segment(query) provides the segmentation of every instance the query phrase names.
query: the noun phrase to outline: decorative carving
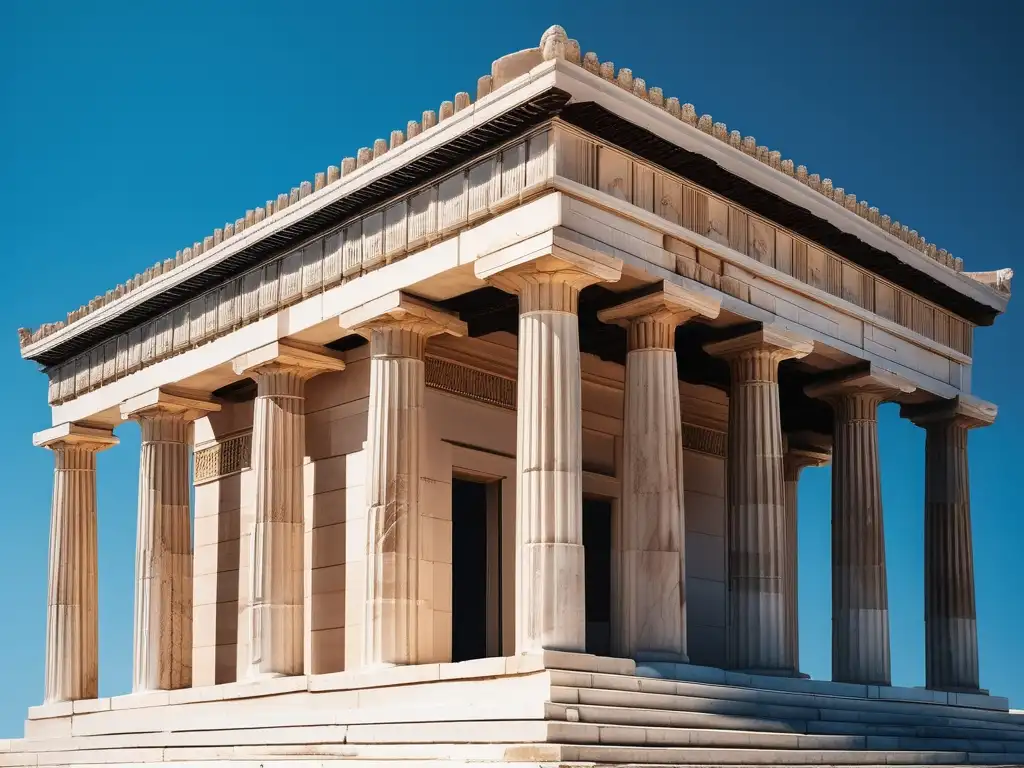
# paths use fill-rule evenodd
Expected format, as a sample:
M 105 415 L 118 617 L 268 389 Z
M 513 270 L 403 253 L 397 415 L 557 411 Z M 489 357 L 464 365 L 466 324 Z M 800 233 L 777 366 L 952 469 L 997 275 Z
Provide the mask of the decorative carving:
M 251 468 L 252 438 L 251 431 L 226 438 L 208 447 L 194 452 L 194 484 L 209 482 Z
M 427 355 L 425 359 L 425 378 L 427 387 L 451 393 L 481 402 L 515 411 L 517 386 L 515 378 L 504 376 L 435 356 Z
M 560 157 L 597 157 L 597 174 L 593 172 L 590 164 L 559 163 L 558 173 L 588 187 L 595 188 L 655 213 L 659 216 L 783 271 L 802 281 L 876 313 L 877 295 L 882 294 L 898 297 L 898 303 L 906 309 L 891 317 L 879 308 L 877 313 L 924 336 L 967 355 L 971 354 L 972 326 L 962 319 L 852 264 L 836 254 L 826 251 L 771 223 L 683 179 L 615 150 L 593 137 L 563 126 L 555 130 Z M 712 287 L 727 289 L 719 268 L 717 273 L 689 259 L 678 260 L 678 272 Z M 752 136 L 743 140 L 743 152 L 762 153 L 758 158 L 770 165 L 779 158 L 758 145 Z M 862 205 L 868 217 L 875 211 L 840 189 L 832 189 L 835 199 L 845 205 Z M 773 243 L 784 239 L 790 249 L 778 264 L 773 264 Z M 649 206 L 647 194 L 641 194 L 640 183 L 648 184 L 652 175 L 657 205 Z M 955 268 L 955 259 L 944 251 L 938 251 L 936 260 Z M 831 185 L 829 180 L 821 181 L 814 175 L 807 178 L 811 187 Z M 851 274 L 846 286 L 840 277 L 845 271 Z M 798 179 L 806 170 L 802 166 L 795 171 Z M 682 201 L 681 210 L 671 203 L 677 199 Z M 713 127 L 709 117 L 703 122 Z
M 722 458 L 726 457 L 726 434 L 727 433 L 683 422 L 682 427 L 683 449 L 704 453 Z
M 118 337 L 111 350 L 123 345 L 132 364 L 118 368 L 107 358 L 105 342 L 50 370 L 50 403 L 64 402 L 134 370 L 195 347 L 337 283 L 341 276 L 354 277 L 375 267 L 404 258 L 406 253 L 438 240 L 439 209 L 445 237 L 498 211 L 492 204 L 509 197 L 520 200 L 544 190 L 551 176 L 549 128 L 545 128 L 498 150 L 466 169 L 456 171 L 425 190 L 389 201 L 384 210 L 378 209 L 348 222 L 302 248 L 284 254 L 229 281 L 151 321 Z M 353 170 L 357 162 L 348 157 L 342 164 L 342 175 Z M 109 378 L 102 373 L 108 365 L 114 372 Z M 283 194 L 279 203 L 284 208 L 290 201 Z M 166 268 L 162 263 L 147 271 Z

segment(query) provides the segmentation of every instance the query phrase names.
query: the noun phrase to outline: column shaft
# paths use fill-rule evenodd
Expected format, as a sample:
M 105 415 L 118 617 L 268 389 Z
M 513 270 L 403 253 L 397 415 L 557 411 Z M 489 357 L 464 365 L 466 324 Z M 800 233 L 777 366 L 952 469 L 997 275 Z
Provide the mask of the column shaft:
M 516 647 L 518 653 L 544 650 L 585 651 L 586 645 L 584 550 L 582 540 L 582 455 L 581 384 L 578 305 L 581 290 L 600 281 L 617 281 L 621 275 L 622 261 L 598 254 L 584 257 L 555 247 L 551 253 L 511 260 L 499 251 L 476 262 L 476 275 L 519 297 L 517 443 L 517 506 Z
M 252 449 L 252 463 L 256 483 L 254 528 L 252 532 L 249 568 L 249 593 L 250 597 L 248 677 L 298 675 L 303 673 L 303 513 L 302 468 L 305 452 L 304 373 L 273 363 L 256 370 L 257 390 L 254 406 Z
M 787 663 L 795 670 L 799 670 L 798 566 L 798 481 L 801 468 L 792 466 L 787 456 L 784 469 L 785 475 L 785 548 L 784 569 L 786 584 L 786 611 Z
M 67 444 L 53 445 L 55 466 L 50 539 L 45 672 L 45 703 L 97 698 L 98 693 L 98 598 L 96 475 L 96 450 L 90 446 Z
M 793 671 L 786 649 L 785 605 L 787 586 L 783 557 L 785 544 L 785 491 L 783 483 L 783 453 L 777 377 L 778 359 L 771 351 L 759 349 L 746 352 L 731 359 L 732 382 L 729 405 L 728 512 L 728 573 L 729 583 L 728 650 L 729 665 L 735 668 L 768 671 Z
M 673 347 L 665 348 L 640 348 L 627 353 L 624 420 L 622 525 L 623 613 L 623 652 L 635 658 L 686 660 L 686 651 L 682 441 L 677 364 Z M 664 330 L 673 336 L 674 324 Z
M 890 685 L 890 656 L 886 566 L 878 452 L 877 410 L 883 396 L 868 392 L 855 392 L 831 398 L 835 416 L 834 457 L 832 475 L 832 526 L 833 680 L 853 683 Z
M 142 433 L 139 483 L 134 640 L 134 669 L 133 692 L 190 687 L 192 675 L 192 545 L 188 477 L 189 467 L 188 422 L 179 414 L 153 411 L 137 417 Z
M 96 698 L 98 691 L 98 577 L 96 475 L 96 453 L 117 444 L 117 440 L 109 429 L 73 424 L 65 424 L 36 434 L 34 441 L 37 446 L 47 447 L 53 452 L 55 464 L 50 528 L 45 656 L 45 685 L 44 702 L 49 703 Z
M 979 670 L 967 447 L 968 425 L 954 418 L 926 424 L 925 553 L 926 686 L 939 690 L 979 690 Z
M 519 595 L 517 602 L 517 649 L 518 653 L 548 649 L 579 651 L 585 650 L 584 551 L 582 541 L 582 469 L 581 388 L 578 320 L 573 300 L 572 311 L 536 309 L 523 311 L 520 316 L 518 357 L 517 466 L 518 547 L 520 559 Z
M 367 570 L 364 665 L 418 663 L 418 613 L 420 554 L 420 506 L 419 502 L 420 448 L 425 391 L 424 352 L 426 337 L 413 328 L 384 324 L 370 329 L 371 348 L 369 414 L 366 451 L 368 519 Z

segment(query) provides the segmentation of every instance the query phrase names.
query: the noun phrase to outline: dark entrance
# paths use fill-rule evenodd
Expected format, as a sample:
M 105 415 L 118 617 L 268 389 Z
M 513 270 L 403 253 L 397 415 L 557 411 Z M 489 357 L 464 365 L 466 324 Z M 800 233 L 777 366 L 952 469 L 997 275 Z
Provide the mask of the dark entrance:
M 611 655 L 611 558 L 612 514 L 610 502 L 598 499 L 583 499 L 583 543 L 585 550 L 586 652 L 600 655 Z
M 452 662 L 487 657 L 487 641 L 488 529 L 487 484 L 454 478 L 452 482 Z

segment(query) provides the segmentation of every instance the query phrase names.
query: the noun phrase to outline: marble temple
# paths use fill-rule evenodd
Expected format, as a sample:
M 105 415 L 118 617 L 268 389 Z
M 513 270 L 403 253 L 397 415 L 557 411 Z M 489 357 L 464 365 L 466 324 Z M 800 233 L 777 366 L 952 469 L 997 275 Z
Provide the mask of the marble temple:
M 242 766 L 521 765 L 948 765 L 1024 763 L 1024 717 L 980 681 L 968 470 L 969 431 L 992 424 L 998 410 L 972 390 L 973 336 L 1007 309 L 1012 271 L 978 272 L 857 196 L 581 47 L 555 25 L 530 49 L 504 56 L 467 92 L 240 217 L 53 323 L 20 331 L 21 354 L 47 373 L 52 422 L 33 437 L 54 459 L 45 655 L 40 705 L 29 708 L 23 737 L 0 742 L 0 766 L 114 765 Z M 918 688 L 891 685 L 889 610 L 877 413 L 887 401 L 925 432 L 925 677 Z M 132 692 L 98 697 L 97 453 L 117 447 L 116 427 L 130 421 L 140 427 Z M 831 464 L 832 679 L 814 681 L 800 670 L 796 488 L 803 468 Z

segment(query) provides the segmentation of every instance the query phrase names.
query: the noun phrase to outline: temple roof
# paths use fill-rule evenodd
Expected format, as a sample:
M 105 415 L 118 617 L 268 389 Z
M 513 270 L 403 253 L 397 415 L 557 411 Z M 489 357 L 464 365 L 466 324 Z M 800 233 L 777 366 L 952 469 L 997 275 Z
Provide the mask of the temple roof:
M 468 92 L 461 92 L 401 130 L 392 131 L 388 140 L 382 138 L 306 181 L 221 227 L 69 313 L 66 319 L 18 332 L 23 356 L 50 365 L 185 299 L 249 265 L 356 212 L 407 189 L 546 118 L 557 114 L 637 153 L 691 178 L 747 205 L 818 241 L 833 240 L 837 251 L 899 283 L 921 282 L 912 289 L 978 324 L 990 324 L 1000 310 L 992 308 L 1001 302 L 981 303 L 921 274 L 917 281 L 905 273 L 915 268 L 875 247 L 854 243 L 856 237 L 825 226 L 819 217 L 714 165 L 712 160 L 694 163 L 689 154 L 658 139 L 593 103 L 567 106 L 571 95 L 554 88 L 443 144 L 287 226 L 269 228 L 264 224 L 289 219 L 290 208 L 369 166 L 380 166 L 396 148 L 417 137 L 443 130 L 442 123 L 474 105 Z M 660 88 L 650 87 L 629 69 L 600 61 L 595 53 L 581 54 L 580 45 L 556 25 L 545 31 L 538 47 L 508 55 L 494 62 L 491 74 L 478 79 L 477 100 L 484 98 L 541 62 L 563 58 L 745 155 L 809 188 L 953 273 L 960 273 L 1000 295 L 1008 296 L 1012 271 L 964 273 L 963 262 L 846 190 L 747 137 L 674 97 L 665 98 Z M 257 228 L 271 233 L 225 259 L 199 271 L 193 261 Z M 114 302 L 125 310 L 102 322 L 81 323 Z M 81 332 L 70 332 L 45 344 L 51 336 L 80 322 Z

